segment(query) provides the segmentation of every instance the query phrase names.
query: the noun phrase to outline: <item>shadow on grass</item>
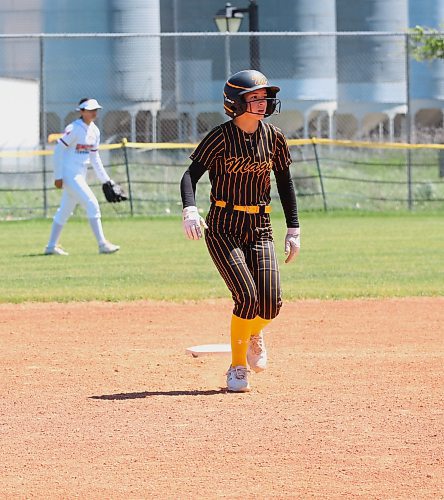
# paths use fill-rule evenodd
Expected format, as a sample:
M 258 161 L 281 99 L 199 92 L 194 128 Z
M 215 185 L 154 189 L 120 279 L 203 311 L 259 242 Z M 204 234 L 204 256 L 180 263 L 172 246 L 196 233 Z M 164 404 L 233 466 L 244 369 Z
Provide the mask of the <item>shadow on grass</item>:
M 121 400 L 143 398 L 157 396 L 204 396 L 219 395 L 227 392 L 227 390 L 222 388 L 219 390 L 187 390 L 165 391 L 148 391 L 132 393 L 126 393 L 90 396 L 89 399 L 110 400 Z
M 17 254 L 14 256 L 18 257 L 22 257 L 20 258 L 27 257 L 51 257 L 51 255 L 48 255 L 43 252 L 39 253 L 35 253 L 25 254 Z

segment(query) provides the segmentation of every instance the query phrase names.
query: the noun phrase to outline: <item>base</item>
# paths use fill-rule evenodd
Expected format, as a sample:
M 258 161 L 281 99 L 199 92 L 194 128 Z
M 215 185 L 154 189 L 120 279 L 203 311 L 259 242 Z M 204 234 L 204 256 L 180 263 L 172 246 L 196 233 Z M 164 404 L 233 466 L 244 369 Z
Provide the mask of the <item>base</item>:
M 199 345 L 187 348 L 185 351 L 187 355 L 188 354 L 194 357 L 197 357 L 209 355 L 214 355 L 227 354 L 231 353 L 231 348 L 230 344 L 205 344 L 203 345 Z

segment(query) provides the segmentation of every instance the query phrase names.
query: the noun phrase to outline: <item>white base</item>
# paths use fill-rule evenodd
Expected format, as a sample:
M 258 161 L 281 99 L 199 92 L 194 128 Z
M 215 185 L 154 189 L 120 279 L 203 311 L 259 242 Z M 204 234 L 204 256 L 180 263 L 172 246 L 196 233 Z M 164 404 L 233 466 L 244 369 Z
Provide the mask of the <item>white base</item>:
M 186 354 L 190 355 L 194 357 L 198 357 L 208 355 L 214 355 L 227 354 L 231 353 L 231 348 L 230 344 L 207 344 L 203 345 L 199 345 L 190 347 L 185 350 Z

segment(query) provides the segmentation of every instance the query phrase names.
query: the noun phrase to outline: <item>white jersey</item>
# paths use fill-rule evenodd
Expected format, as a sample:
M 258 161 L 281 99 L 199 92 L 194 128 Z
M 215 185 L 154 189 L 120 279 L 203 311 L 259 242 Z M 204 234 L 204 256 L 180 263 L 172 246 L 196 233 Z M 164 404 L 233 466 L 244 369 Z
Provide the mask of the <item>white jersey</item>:
M 54 179 L 72 178 L 80 173 L 86 176 L 87 164 L 91 163 L 99 180 L 104 183 L 110 180 L 110 179 L 103 166 L 98 150 L 100 142 L 100 132 L 97 126 L 92 122 L 88 126 L 80 117 L 65 128 L 63 136 L 59 139 L 54 152 L 54 161 L 55 165 L 54 174 Z

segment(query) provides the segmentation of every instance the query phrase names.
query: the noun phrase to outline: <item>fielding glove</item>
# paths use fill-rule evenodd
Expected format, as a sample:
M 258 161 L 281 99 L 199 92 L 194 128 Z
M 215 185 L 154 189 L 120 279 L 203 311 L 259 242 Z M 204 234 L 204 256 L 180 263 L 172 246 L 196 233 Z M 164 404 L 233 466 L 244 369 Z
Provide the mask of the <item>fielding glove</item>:
M 112 179 L 102 185 L 102 190 L 104 194 L 107 201 L 111 203 L 115 203 L 127 200 L 128 199 L 120 185 L 116 184 Z
M 199 214 L 197 207 L 193 206 L 183 208 L 183 228 L 184 232 L 188 239 L 195 240 L 199 240 L 202 236 L 201 226 L 206 229 L 208 228 L 203 218 Z
M 287 233 L 285 239 L 285 254 L 287 257 L 284 263 L 289 263 L 299 254 L 300 248 L 300 228 L 288 228 Z

